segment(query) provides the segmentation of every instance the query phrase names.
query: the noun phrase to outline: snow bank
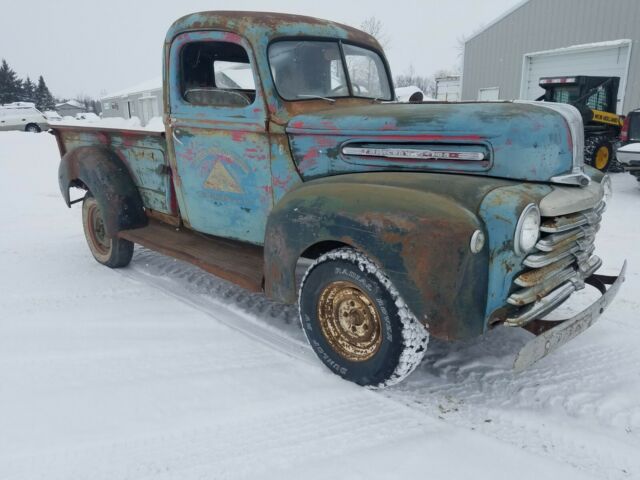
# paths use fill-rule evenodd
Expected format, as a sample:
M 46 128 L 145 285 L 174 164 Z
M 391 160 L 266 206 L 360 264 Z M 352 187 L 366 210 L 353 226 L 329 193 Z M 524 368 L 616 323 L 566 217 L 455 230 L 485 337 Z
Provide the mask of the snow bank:
M 129 119 L 118 117 L 112 117 L 102 118 L 95 116 L 98 118 L 78 119 L 71 117 L 66 117 L 61 121 L 56 122 L 56 125 L 67 126 L 82 126 L 102 128 L 125 129 L 133 130 L 150 131 L 156 132 L 165 130 L 163 122 L 161 117 L 154 117 L 148 122 L 146 126 L 142 127 L 140 119 L 135 116 Z

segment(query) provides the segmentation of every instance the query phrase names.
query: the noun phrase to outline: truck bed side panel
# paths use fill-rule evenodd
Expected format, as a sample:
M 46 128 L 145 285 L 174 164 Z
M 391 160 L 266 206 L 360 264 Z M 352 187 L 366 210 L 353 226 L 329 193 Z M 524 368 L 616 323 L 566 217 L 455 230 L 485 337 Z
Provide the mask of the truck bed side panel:
M 58 127 L 54 130 L 58 138 L 62 154 L 82 146 L 106 146 L 113 150 L 126 165 L 134 182 L 138 189 L 143 200 L 145 208 L 167 214 L 177 214 L 176 210 L 169 166 L 166 154 L 166 143 L 163 135 L 155 132 L 134 131 L 110 129 L 95 129 L 84 127 Z

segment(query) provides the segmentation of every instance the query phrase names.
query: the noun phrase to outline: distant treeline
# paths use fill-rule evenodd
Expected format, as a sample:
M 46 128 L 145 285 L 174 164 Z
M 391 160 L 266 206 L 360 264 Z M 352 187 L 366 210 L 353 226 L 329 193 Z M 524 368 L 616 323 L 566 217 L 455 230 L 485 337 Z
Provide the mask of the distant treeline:
M 18 77 L 15 71 L 11 69 L 7 62 L 3 58 L 0 68 L 0 105 L 15 102 L 31 102 L 35 104 L 38 109 L 42 111 L 55 109 L 55 100 L 44 80 L 43 76 L 39 76 L 37 83 L 32 82 L 28 76 L 23 80 Z

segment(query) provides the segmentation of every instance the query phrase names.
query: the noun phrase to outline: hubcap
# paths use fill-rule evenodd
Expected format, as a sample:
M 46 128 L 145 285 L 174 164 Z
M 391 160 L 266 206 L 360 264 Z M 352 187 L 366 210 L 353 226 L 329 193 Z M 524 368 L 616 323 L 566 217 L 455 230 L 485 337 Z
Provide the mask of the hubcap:
M 598 150 L 596 154 L 595 167 L 600 170 L 604 168 L 607 164 L 609 159 L 609 151 L 607 147 L 603 146 L 598 149 Z
M 110 240 L 106 234 L 103 218 L 97 206 L 93 205 L 89 211 L 89 224 L 91 236 L 94 241 L 95 247 L 103 254 L 108 254 L 110 247 Z
M 332 348 L 342 357 L 355 362 L 368 360 L 377 352 L 382 342 L 381 327 L 381 320 L 377 309 L 369 297 L 355 285 L 349 282 L 339 281 L 332 283 L 325 287 L 320 296 L 318 304 L 318 317 L 323 335 Z

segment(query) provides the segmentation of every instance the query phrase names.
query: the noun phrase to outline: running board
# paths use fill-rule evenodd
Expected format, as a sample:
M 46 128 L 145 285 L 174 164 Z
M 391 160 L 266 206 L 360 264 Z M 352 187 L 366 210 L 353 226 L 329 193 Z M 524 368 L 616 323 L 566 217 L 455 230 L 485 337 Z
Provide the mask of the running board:
M 199 234 L 185 228 L 177 228 L 150 218 L 148 226 L 142 228 L 120 231 L 117 236 L 168 256 L 191 263 L 208 272 L 253 292 L 263 292 L 263 248 L 237 241 Z

